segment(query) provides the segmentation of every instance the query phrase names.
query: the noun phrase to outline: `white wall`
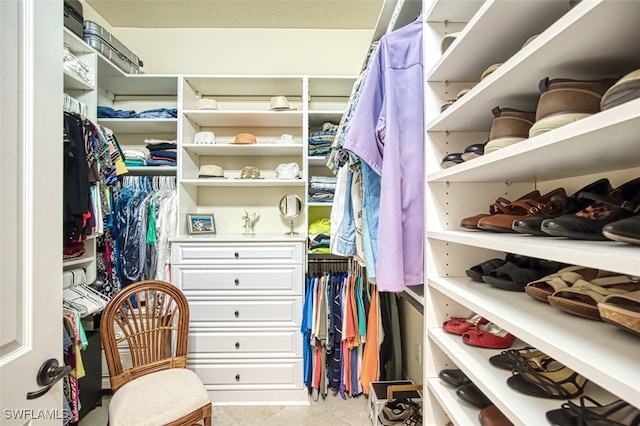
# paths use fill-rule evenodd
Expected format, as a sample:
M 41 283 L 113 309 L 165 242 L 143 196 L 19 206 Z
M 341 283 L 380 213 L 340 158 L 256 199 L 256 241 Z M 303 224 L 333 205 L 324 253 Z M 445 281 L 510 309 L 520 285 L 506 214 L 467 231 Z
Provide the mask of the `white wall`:
M 295 74 L 322 75 L 355 75 L 359 74 L 373 34 L 373 30 L 305 30 L 283 29 L 156 29 L 113 27 L 83 1 L 84 19 L 96 22 L 104 27 L 144 61 L 144 73 L 193 74 Z

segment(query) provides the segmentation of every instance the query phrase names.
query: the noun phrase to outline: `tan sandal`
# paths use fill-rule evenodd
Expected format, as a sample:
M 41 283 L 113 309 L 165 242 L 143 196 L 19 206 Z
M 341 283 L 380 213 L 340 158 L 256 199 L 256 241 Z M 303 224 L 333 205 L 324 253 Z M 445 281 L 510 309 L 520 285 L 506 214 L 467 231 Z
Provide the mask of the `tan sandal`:
M 569 266 L 558 271 L 557 273 L 551 274 L 537 280 L 529 282 L 524 289 L 527 294 L 535 299 L 548 303 L 547 297 L 554 293 L 572 286 L 578 279 L 582 279 L 588 281 L 598 278 L 615 275 L 613 273 L 592 268 L 588 268 L 580 266 Z
M 571 314 L 590 319 L 597 320 L 602 320 L 598 308 L 597 304 L 604 301 L 605 297 L 611 295 L 628 293 L 633 291 L 640 290 L 640 282 L 634 280 L 628 276 L 617 275 L 615 276 L 606 277 L 594 279 L 590 282 L 579 278 L 572 286 L 562 290 L 557 291 L 547 298 L 551 305 Z
M 610 295 L 604 298 L 602 302 L 597 304 L 601 318 L 606 322 L 613 324 L 636 335 L 640 335 L 640 290 L 632 292 Z

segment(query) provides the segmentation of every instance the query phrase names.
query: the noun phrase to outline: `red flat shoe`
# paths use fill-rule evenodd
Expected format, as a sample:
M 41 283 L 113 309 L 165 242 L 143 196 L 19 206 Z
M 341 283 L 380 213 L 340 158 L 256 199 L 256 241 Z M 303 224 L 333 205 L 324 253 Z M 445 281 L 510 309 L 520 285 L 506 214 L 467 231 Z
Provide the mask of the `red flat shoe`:
M 453 317 L 443 323 L 443 330 L 453 334 L 462 335 L 470 329 L 479 325 L 488 323 L 488 320 L 484 318 L 479 315 L 474 314 L 468 318 Z
M 470 329 L 462 335 L 463 342 L 472 346 L 496 349 L 503 349 L 508 348 L 515 342 L 515 336 L 502 329 L 496 325 L 489 322 L 489 323 Z

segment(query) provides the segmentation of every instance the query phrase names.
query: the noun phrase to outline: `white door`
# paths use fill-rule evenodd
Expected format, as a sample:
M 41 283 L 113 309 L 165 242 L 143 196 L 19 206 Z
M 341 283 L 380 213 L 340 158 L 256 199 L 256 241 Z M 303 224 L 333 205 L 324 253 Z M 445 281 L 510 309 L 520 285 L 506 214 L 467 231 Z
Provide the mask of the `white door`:
M 27 399 L 27 394 L 46 388 L 35 379 L 41 367 L 49 358 L 62 362 L 62 196 L 62 19 L 63 15 L 62 0 L 0 0 L 0 425 L 23 425 L 32 422 L 38 425 L 62 425 L 63 381 L 58 381 L 49 391 L 34 399 Z

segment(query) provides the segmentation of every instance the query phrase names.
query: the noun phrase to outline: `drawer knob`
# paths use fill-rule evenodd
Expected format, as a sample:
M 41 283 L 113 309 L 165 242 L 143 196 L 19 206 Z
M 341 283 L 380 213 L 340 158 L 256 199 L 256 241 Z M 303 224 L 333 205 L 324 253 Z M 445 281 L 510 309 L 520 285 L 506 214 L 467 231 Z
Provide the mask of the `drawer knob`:
M 235 344 L 236 349 L 239 349 L 240 348 L 240 344 L 241 343 L 237 342 Z
M 238 374 L 237 373 L 235 377 L 236 381 L 240 381 L 240 375 Z
M 234 313 L 235 317 L 239 317 L 239 311 L 235 311 Z
M 236 278 L 234 281 L 235 285 L 239 285 L 239 279 Z
M 234 254 L 235 258 L 238 258 L 239 256 L 239 252 L 235 252 Z

